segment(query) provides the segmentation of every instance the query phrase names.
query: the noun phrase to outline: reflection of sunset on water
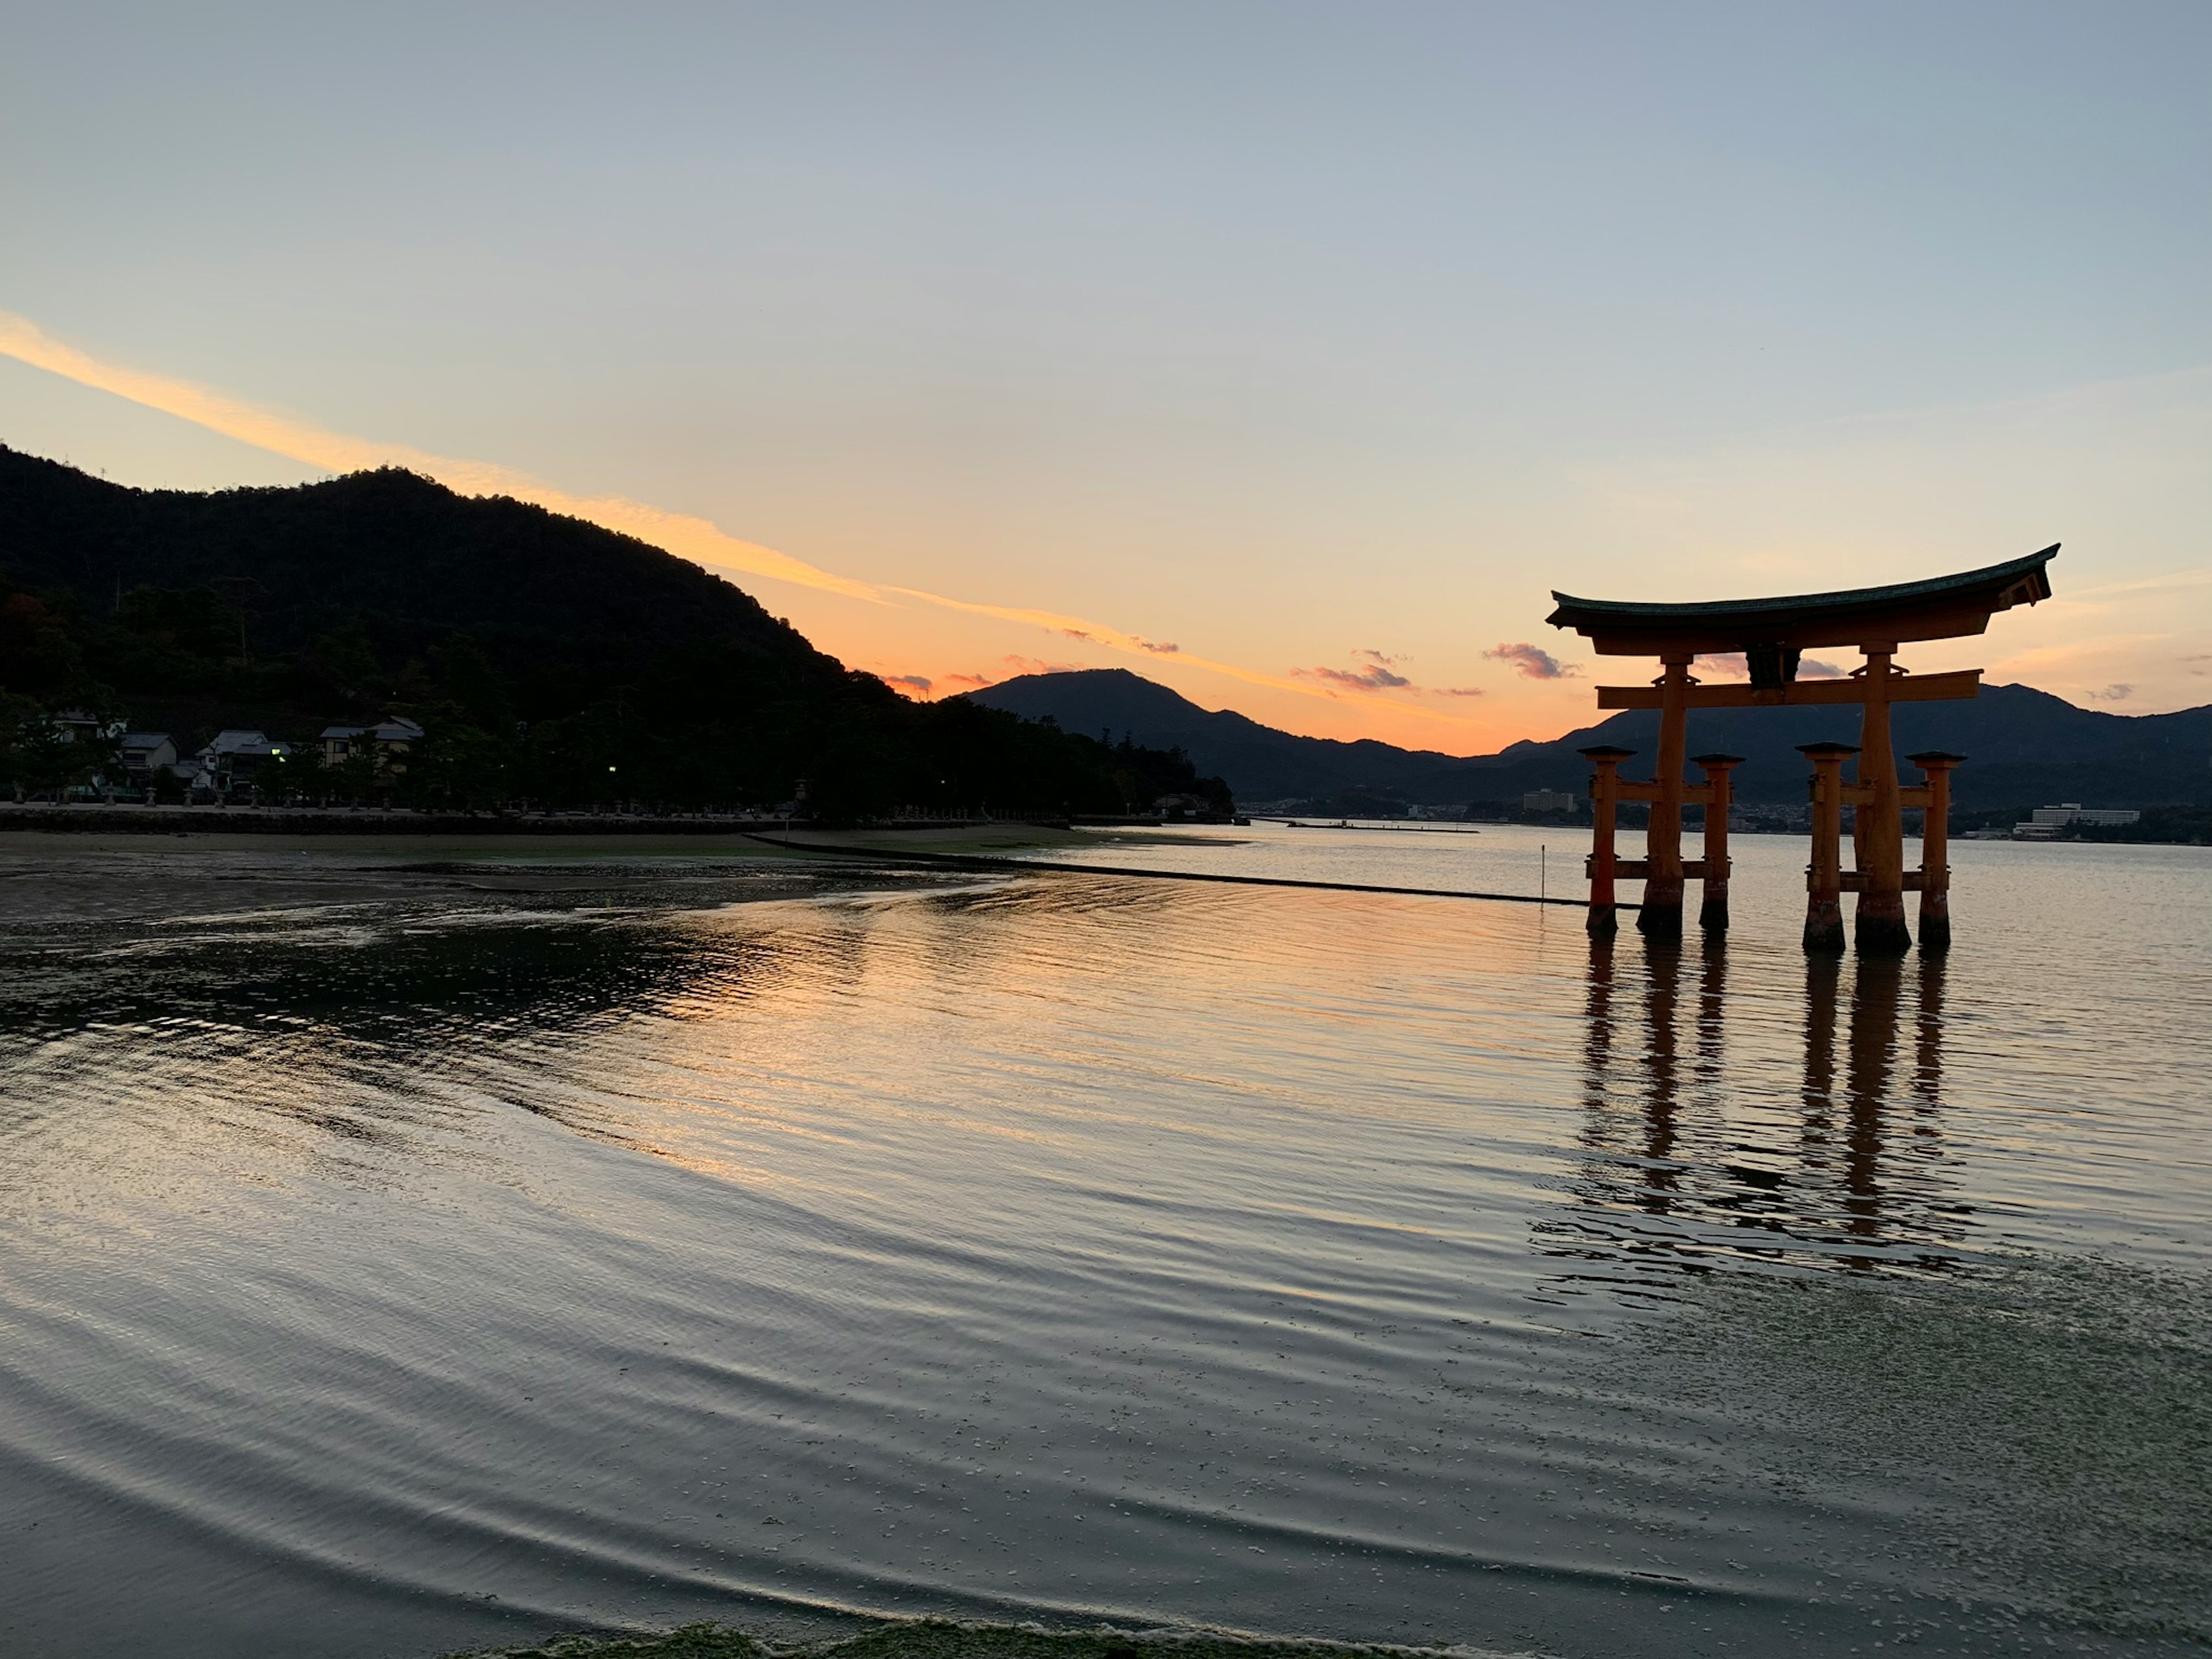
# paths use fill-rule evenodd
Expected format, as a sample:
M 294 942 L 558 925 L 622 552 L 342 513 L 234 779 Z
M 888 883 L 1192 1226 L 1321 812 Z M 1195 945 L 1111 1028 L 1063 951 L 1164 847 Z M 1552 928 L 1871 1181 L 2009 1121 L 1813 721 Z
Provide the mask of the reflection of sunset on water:
M 1803 964 L 1802 1083 L 1793 1095 L 1780 1085 L 1782 1055 L 1730 1052 L 1728 947 L 1715 941 L 1686 950 L 1633 947 L 1592 944 L 1585 1006 L 1583 1109 L 1589 1158 L 1577 1188 L 1587 1210 L 1546 1225 L 1564 1253 L 1636 1272 L 1718 1254 L 1792 1267 L 1942 1267 L 1958 1260 L 1973 1208 L 1960 1201 L 1942 1121 L 1943 957 L 1897 960 L 1810 957 Z
M 2005 1342 L 2075 1315 L 2063 1264 L 2093 1259 L 2153 1275 L 2203 1259 L 2205 968 L 2191 945 L 2205 902 L 2195 849 L 1963 848 L 1958 893 L 1974 929 L 1947 962 L 1808 963 L 1792 933 L 1802 843 L 1749 836 L 1735 849 L 1743 920 L 1725 947 L 1666 950 L 1630 935 L 1593 950 L 1575 909 L 1050 872 L 948 875 L 728 856 L 353 868 L 342 858 L 232 852 L 179 867 L 119 855 L 46 880 L 78 908 L 51 926 L 19 915 L 0 998 L 9 1102 L 0 1175 L 36 1224 L 9 1232 L 0 1330 L 45 1395 L 0 1382 L 7 1518 L 64 1607 L 131 1619 L 137 1584 L 191 1610 L 214 1659 L 244 1613 L 192 1591 L 242 1552 L 270 1606 L 340 1609 L 370 1652 L 584 1624 L 775 1613 L 827 1604 L 1028 1618 L 1061 1606 L 1373 1639 L 1614 1642 L 1622 1600 L 1704 1619 L 1744 1651 L 1823 1620 L 1841 1655 L 1870 1627 L 1835 1619 L 1838 1595 L 1916 1608 L 1967 1651 L 2000 1654 L 2013 1626 L 1956 1599 L 1959 1541 L 1998 1553 L 2003 1597 L 2057 1609 L 2087 1590 L 2066 1570 L 2014 1568 L 2018 1528 L 1983 1528 L 1912 1468 L 1853 1468 L 1808 1508 L 1790 1472 L 1830 1445 L 1913 1444 L 1807 1342 L 1884 1355 L 1879 1376 L 1941 1391 L 1886 1345 L 1968 1344 L 1954 1364 L 2021 1372 Z M 1305 836 L 1263 827 L 1096 847 L 1100 862 L 1520 891 L 1540 878 L 1544 831 Z M 2188 1297 L 2123 1274 L 2096 1292 L 2122 1321 L 2097 1363 L 2135 1375 L 2146 1413 L 2175 1386 L 2170 1351 L 2129 1335 L 2147 1296 L 2191 1331 Z M 2101 860 L 2094 905 L 2030 916 L 2013 898 L 2053 858 Z M 2077 1481 L 2104 1479 L 2097 1441 L 2039 1451 Z M 2053 981 L 2022 947 L 2068 928 L 2070 974 Z M 88 1528 L 128 1489 L 160 1495 L 145 1520 Z M 1751 1344 L 1763 1369 L 1716 1381 L 1701 1356 Z M 111 1538 L 138 1574 L 96 1550 L 41 1555 L 42 1537 Z M 2144 1606 L 2179 1606 L 2197 1581 L 2172 1560 Z M 2009 1404 L 1954 1443 L 2045 1419 Z M 224 1458 L 201 1459 L 178 1424 L 219 1425 Z M 1894 1298 L 1762 1303 L 1762 1287 Z M 2149 1417 L 2129 1433 L 2183 1462 Z

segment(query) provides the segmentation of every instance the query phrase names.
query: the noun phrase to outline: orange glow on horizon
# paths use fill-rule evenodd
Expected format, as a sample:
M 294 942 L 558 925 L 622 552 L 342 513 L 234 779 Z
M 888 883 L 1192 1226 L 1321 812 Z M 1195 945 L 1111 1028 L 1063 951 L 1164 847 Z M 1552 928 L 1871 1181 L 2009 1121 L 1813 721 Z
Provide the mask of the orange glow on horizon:
M 1224 678 L 1273 693 L 1261 720 L 1310 735 L 1378 739 L 1469 754 L 1559 726 L 1559 716 L 1536 717 L 1511 694 L 1483 702 L 1484 719 L 1420 704 L 1424 696 L 1472 700 L 1478 693 L 1465 688 L 1428 690 L 1401 682 L 1370 684 L 1333 670 L 1295 669 L 1275 674 L 1204 655 L 1112 626 L 1048 610 L 963 599 L 905 586 L 872 583 L 829 571 L 780 550 L 730 535 L 711 522 L 618 495 L 576 495 L 517 470 L 325 429 L 304 417 L 254 404 L 192 382 L 106 362 L 50 336 L 21 316 L 0 311 L 0 355 L 288 459 L 337 474 L 394 465 L 422 474 L 463 495 L 514 498 L 637 538 L 712 569 L 786 583 L 837 599 L 899 611 L 917 605 L 1041 631 L 1144 665 L 1148 678 L 1178 682 L 1194 674 Z M 910 635 L 896 649 L 899 665 L 870 668 L 904 695 L 930 700 L 978 689 L 1006 678 L 967 668 L 926 673 L 910 670 Z M 813 624 L 817 641 L 847 661 L 870 659 L 855 631 L 819 617 Z M 1099 665 L 1085 662 L 1047 664 L 1009 654 L 1001 660 L 1026 672 Z

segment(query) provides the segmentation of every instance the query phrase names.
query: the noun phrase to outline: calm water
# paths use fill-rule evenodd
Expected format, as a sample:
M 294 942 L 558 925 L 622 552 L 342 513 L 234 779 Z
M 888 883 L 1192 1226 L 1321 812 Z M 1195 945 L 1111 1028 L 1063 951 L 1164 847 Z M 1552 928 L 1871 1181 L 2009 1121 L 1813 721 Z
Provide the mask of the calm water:
M 975 879 L 651 849 L 580 857 L 64 842 L 10 837 L 0 859 L 0 1648 L 44 1656 L 390 1655 L 715 1617 L 793 1633 L 849 1611 L 1159 1621 L 1570 1655 L 2195 1650 L 2212 1629 L 2211 852 L 1966 843 L 1949 962 L 1809 967 L 1795 944 L 1802 842 L 1741 840 L 1737 932 L 1723 951 L 1591 951 L 1571 910 L 1056 874 Z M 1080 857 L 1329 879 L 1531 890 L 1571 891 L 1580 848 L 1563 831 L 1452 837 L 1264 829 Z

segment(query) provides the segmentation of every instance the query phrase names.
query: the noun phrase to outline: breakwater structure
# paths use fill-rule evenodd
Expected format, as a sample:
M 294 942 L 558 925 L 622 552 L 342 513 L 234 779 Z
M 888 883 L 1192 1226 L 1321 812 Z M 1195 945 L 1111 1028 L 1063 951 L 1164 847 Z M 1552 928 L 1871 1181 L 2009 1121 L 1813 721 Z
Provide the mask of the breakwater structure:
M 1699 926 L 1712 936 L 1729 928 L 1727 835 L 1731 773 L 1741 757 L 1716 753 L 1694 757 L 1704 781 L 1686 783 L 1687 714 L 1693 708 L 1857 705 L 1859 742 L 1802 744 L 1811 767 L 1812 834 L 1803 947 L 1814 953 L 1844 950 L 1843 893 L 1856 894 L 1853 940 L 1863 955 L 1896 955 L 1911 947 L 1904 895 L 1920 894 L 1920 948 L 1937 951 L 1950 945 L 1947 837 L 1950 773 L 1966 757 L 1934 750 L 1906 757 L 1923 774 L 1919 785 L 1901 784 L 1890 734 L 1893 703 L 1972 698 L 1978 693 L 1981 669 L 1916 676 L 1894 661 L 1901 644 L 1984 634 L 1993 613 L 2048 598 L 2056 544 L 2033 555 L 1972 571 L 1886 586 L 1767 599 L 1675 603 L 1590 600 L 1557 592 L 1550 624 L 1581 633 L 1601 655 L 1657 657 L 1663 672 L 1648 685 L 1596 687 L 1601 709 L 1657 709 L 1661 720 L 1654 775 L 1648 782 L 1621 778 L 1619 769 L 1635 751 L 1604 744 L 1580 750 L 1592 762 L 1593 846 L 1588 864 L 1589 933 L 1605 938 L 1618 931 L 1616 883 L 1639 878 L 1644 884 L 1638 927 L 1651 939 L 1680 939 L 1686 879 L 1703 883 Z M 1644 858 L 1622 860 L 1614 849 L 1617 807 L 1622 800 L 1649 804 Z M 1856 648 L 1865 661 L 1845 678 L 1800 681 L 1797 669 L 1807 649 Z M 1689 671 L 1699 659 L 1741 653 L 1747 661 L 1747 683 L 1701 684 Z M 1921 868 L 1904 868 L 1903 813 L 1911 808 L 1923 812 Z M 1705 809 L 1703 857 L 1682 857 L 1682 809 L 1691 804 Z M 1844 868 L 1841 847 L 1843 808 L 1852 808 L 1853 867 Z

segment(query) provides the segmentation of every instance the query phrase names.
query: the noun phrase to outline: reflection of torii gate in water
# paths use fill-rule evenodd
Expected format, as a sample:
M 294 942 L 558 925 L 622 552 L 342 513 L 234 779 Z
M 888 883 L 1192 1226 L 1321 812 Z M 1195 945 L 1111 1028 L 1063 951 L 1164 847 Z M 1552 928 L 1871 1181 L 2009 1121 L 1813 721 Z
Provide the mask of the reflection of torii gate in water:
M 1843 949 L 1841 893 L 1858 893 L 1855 936 L 1861 952 L 1896 953 L 1910 947 L 1903 894 L 1920 891 L 1922 949 L 1948 947 L 1947 835 L 1950 770 L 1964 757 L 1935 751 L 1909 757 L 1927 778 L 1922 786 L 1900 786 L 1890 734 L 1890 704 L 1974 697 L 1981 670 L 1913 677 L 1893 661 L 1900 643 L 1983 634 L 1993 612 L 2051 596 L 2046 568 L 2057 545 L 2026 557 L 1967 573 L 1883 587 L 1765 599 L 1665 604 L 1585 600 L 1555 592 L 1551 623 L 1585 635 L 1600 654 L 1658 657 L 1664 672 L 1651 685 L 1597 687 L 1600 708 L 1660 710 L 1659 746 L 1654 781 L 1637 783 L 1618 777 L 1619 763 L 1634 752 L 1605 745 L 1581 750 L 1593 761 L 1594 849 L 1589 863 L 1591 933 L 1615 932 L 1615 879 L 1642 878 L 1645 884 L 1638 928 L 1655 938 L 1680 937 L 1685 877 L 1704 880 L 1701 926 L 1717 933 L 1728 927 L 1727 823 L 1734 756 L 1699 755 L 1704 784 L 1684 784 L 1688 709 L 1858 704 L 1863 711 L 1859 745 L 1825 743 L 1802 747 L 1814 764 L 1812 852 L 1804 943 L 1809 951 Z M 1620 860 L 1613 848 L 1615 804 L 1622 799 L 1650 804 L 1644 860 Z M 1799 682 L 1795 676 L 1803 650 L 1855 647 L 1866 661 L 1846 679 Z M 1741 652 L 1748 659 L 1748 684 L 1699 685 L 1688 672 L 1697 656 Z M 1687 862 L 1681 856 L 1681 808 L 1686 804 L 1705 805 L 1705 857 Z M 1925 810 L 1921 870 L 1904 870 L 1902 812 L 1910 806 Z M 1840 867 L 1841 814 L 1853 805 L 1856 869 Z M 1842 778 L 1843 760 L 1858 754 L 1856 780 Z

